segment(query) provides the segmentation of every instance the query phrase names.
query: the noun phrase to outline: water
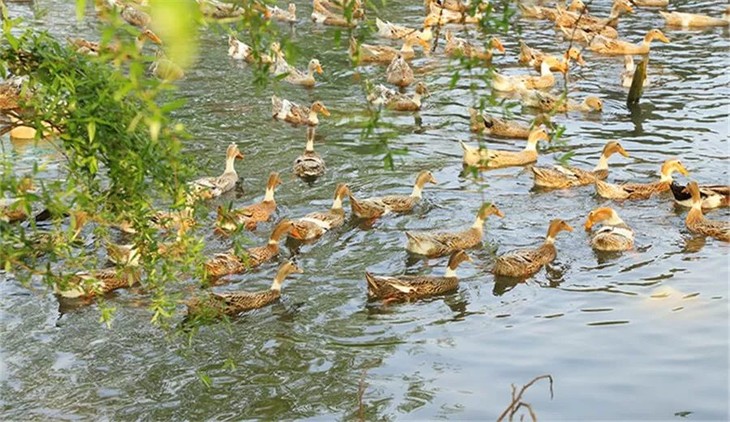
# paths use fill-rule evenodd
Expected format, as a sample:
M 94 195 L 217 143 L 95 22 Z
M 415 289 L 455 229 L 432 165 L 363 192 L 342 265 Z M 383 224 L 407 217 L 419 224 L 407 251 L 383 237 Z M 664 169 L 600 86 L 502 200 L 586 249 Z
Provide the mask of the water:
M 411 215 L 384 218 L 367 231 L 352 223 L 299 252 L 298 263 L 306 272 L 286 284 L 281 303 L 243 316 L 233 324 L 206 326 L 189 345 L 149 325 L 148 298 L 138 292 L 123 291 L 106 299 L 118 309 L 112 330 L 98 324 L 99 312 L 93 305 L 59 317 L 56 299 L 45 290 L 31 290 L 8 281 L 0 283 L 3 326 L 0 373 L 4 419 L 299 419 L 351 419 L 359 417 L 359 389 L 366 419 L 495 419 L 510 401 L 510 384 L 522 385 L 537 375 L 550 374 L 555 378 L 555 396 L 551 401 L 547 384 L 537 384 L 524 396 L 542 419 L 672 419 L 682 415 L 701 420 L 728 419 L 728 244 L 692 237 L 684 226 L 685 213 L 664 196 L 644 201 L 611 204 L 636 232 L 636 250 L 615 256 L 596 255 L 580 226 L 590 210 L 607 202 L 595 196 L 592 187 L 550 192 L 533 191 L 530 173 L 518 168 L 488 172 L 481 183 L 461 178 L 459 139 L 473 143 L 465 107 L 475 101 L 466 78 L 448 90 L 452 71 L 442 55 L 415 60 L 414 67 L 433 93 L 421 115 L 384 113 L 393 148 L 408 148 L 409 154 L 397 157 L 395 171 L 385 171 L 375 147 L 361 140 L 358 124 L 365 120 L 363 95 L 342 47 L 334 47 L 334 29 L 313 26 L 302 19 L 293 37 L 303 48 L 297 64 L 303 67 L 310 56 L 317 56 L 326 68 L 320 84 L 312 91 L 281 85 L 276 94 L 305 104 L 321 98 L 334 114 L 320 125 L 316 148 L 327 161 L 328 175 L 310 187 L 290 176 L 291 162 L 304 148 L 304 130 L 269 121 L 269 90 L 255 92 L 248 70 L 227 58 L 224 34 L 202 31 L 200 60 L 180 85 L 189 106 L 177 115 L 195 135 L 187 147 L 209 162 L 209 175 L 220 172 L 223 150 L 235 140 L 248 157 L 238 167 L 246 191 L 240 198 L 226 197 L 238 206 L 261 199 L 267 172 L 277 169 L 287 176 L 277 194 L 279 219 L 328 208 L 336 182 L 347 181 L 358 196 L 408 192 L 419 169 L 430 168 L 440 184 L 426 187 L 424 204 Z M 571 114 L 556 117 L 566 128 L 566 145 L 541 154 L 540 165 L 549 165 L 560 154 L 574 150 L 573 164 L 592 168 L 607 139 L 619 139 L 632 158 L 612 158 L 610 180 L 650 181 L 656 178 L 661 161 L 679 155 L 694 179 L 702 183 L 728 183 L 729 41 L 727 30 L 686 31 L 666 29 L 671 45 L 654 44 L 648 73 L 655 83 L 644 94 L 641 117 L 632 117 L 623 104 L 627 91 L 618 85 L 623 59 L 584 54 L 589 65 L 571 73 L 570 88 L 579 98 L 593 93 L 603 97 L 605 110 L 601 116 Z M 443 272 L 444 259 L 408 263 L 403 229 L 464 228 L 484 199 L 495 202 L 507 216 L 488 220 L 486 240 L 500 252 L 541 242 L 549 220 L 560 216 L 578 229 L 559 236 L 557 262 L 522 284 L 497 283 L 485 270 L 494 260 L 488 248 L 470 252 L 476 264 L 462 267 L 459 292 L 429 301 L 385 306 L 367 303 L 364 273 Z M 72 2 L 39 2 L 49 13 L 33 23 L 60 35 L 79 34 L 94 38 L 93 19 L 77 25 Z M 664 27 L 658 13 L 644 9 L 621 21 L 621 36 L 638 42 L 650 27 Z M 559 51 L 550 22 L 517 21 L 524 39 L 532 46 Z M 389 2 L 381 16 L 415 25 L 423 14 L 419 1 L 410 6 Z M 258 289 L 268 286 L 276 267 L 268 264 L 255 273 L 239 276 L 229 288 Z M 507 73 L 523 73 L 516 63 L 517 35 L 503 36 L 508 53 L 494 62 Z M 52 156 L 44 147 L 2 141 L 24 162 Z M 723 7 L 715 2 L 674 1 L 671 8 L 719 15 Z M 364 67 L 361 76 L 383 80 L 381 67 Z M 208 235 L 209 253 L 224 249 L 228 244 Z M 521 141 L 486 141 L 501 148 L 522 148 Z M 272 227 L 269 222 L 251 236 L 262 243 Z M 26 5 L 10 4 L 11 12 L 32 16 Z M 607 15 L 608 1 L 591 7 L 597 15 Z M 300 17 L 308 16 L 311 6 L 297 1 Z M 729 210 L 716 210 L 711 218 L 728 219 Z M 517 108 L 518 119 L 533 116 Z

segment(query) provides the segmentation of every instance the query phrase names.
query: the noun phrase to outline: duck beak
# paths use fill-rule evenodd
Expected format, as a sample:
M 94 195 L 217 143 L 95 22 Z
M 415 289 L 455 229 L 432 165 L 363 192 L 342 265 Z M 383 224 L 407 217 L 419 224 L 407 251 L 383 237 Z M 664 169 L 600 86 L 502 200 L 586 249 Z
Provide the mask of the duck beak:
M 149 30 L 146 30 L 144 34 L 145 34 L 148 39 L 152 42 L 158 45 L 162 45 L 163 43 L 161 39 L 153 32 Z
M 321 112 L 324 116 L 330 116 L 330 111 L 329 113 L 328 109 L 323 106 Z
M 619 146 L 618 151 L 621 155 L 627 158 L 629 157 L 629 154 L 623 147 Z
M 316 71 L 318 74 L 322 74 L 323 73 L 323 69 L 322 69 L 321 65 L 317 65 L 316 70 Z
M 432 176 L 431 177 L 429 180 L 430 183 L 435 185 L 438 184 L 436 179 Z
M 564 230 L 569 232 L 573 232 L 574 231 L 573 226 L 572 228 L 569 224 L 565 223 L 565 225 Z
M 505 48 L 501 42 L 497 42 L 495 46 L 495 47 L 499 52 L 504 53 L 506 52 Z
M 244 158 L 245 157 L 244 154 L 239 151 L 238 151 L 235 156 L 235 158 L 240 160 Z
M 660 33 L 657 37 L 659 40 L 665 43 L 670 43 L 670 39 L 669 39 L 662 33 Z
M 689 172 L 680 164 L 677 169 L 682 175 L 687 176 L 689 175 Z
M 577 58 L 576 59 L 577 63 L 581 66 L 585 66 L 587 64 L 581 54 L 578 54 Z
M 586 221 L 584 225 L 584 227 L 586 231 L 590 231 L 593 226 L 593 222 L 591 218 L 589 217 Z
M 296 227 L 292 227 L 290 231 L 289 232 L 289 236 L 296 239 L 301 240 L 303 240 L 303 236 L 302 235 Z
M 501 210 L 497 209 L 495 211 L 495 215 L 501 218 L 505 217 L 504 216 L 504 214 Z

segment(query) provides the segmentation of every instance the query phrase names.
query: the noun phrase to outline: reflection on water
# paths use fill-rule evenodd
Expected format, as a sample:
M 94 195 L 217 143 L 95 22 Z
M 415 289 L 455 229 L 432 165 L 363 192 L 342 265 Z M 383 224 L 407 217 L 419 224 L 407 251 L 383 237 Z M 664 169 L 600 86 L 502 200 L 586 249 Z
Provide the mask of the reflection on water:
M 439 53 L 413 62 L 433 94 L 418 115 L 384 112 L 382 118 L 391 148 L 408 148 L 408 155 L 395 157 L 395 171 L 382 170 L 383 147 L 359 139 L 366 115 L 358 78 L 382 79 L 382 67 L 365 66 L 356 73 L 349 68 L 344 41 L 334 48 L 335 29 L 316 27 L 303 19 L 291 34 L 305 57 L 317 56 L 326 69 L 321 84 L 311 91 L 283 85 L 257 92 L 246 67 L 227 58 L 225 36 L 203 30 L 201 59 L 181 83 L 180 93 L 190 104 L 176 115 L 195 135 L 187 147 L 216 174 L 225 146 L 235 141 L 248 156 L 240 166 L 241 188 L 218 203 L 240 205 L 260 199 L 267 174 L 275 170 L 287 175 L 304 142 L 304 131 L 270 121 L 271 92 L 304 104 L 320 98 L 333 113 L 319 126 L 317 151 L 327 160 L 328 173 L 310 186 L 290 175 L 277 192 L 278 220 L 329 208 L 335 183 L 346 180 L 356 194 L 410 193 L 413 175 L 427 167 L 441 183 L 425 190 L 424 203 L 410 215 L 391 215 L 366 227 L 353 220 L 311 245 L 288 243 L 282 259 L 293 253 L 306 273 L 285 285 L 282 303 L 244 315 L 231 323 L 203 326 L 191 341 L 181 334 L 169 335 L 149 325 L 148 299 L 142 291 L 123 291 L 105 299 L 119 311 L 112 330 L 99 325 L 96 307 L 80 308 L 62 315 L 55 298 L 39 285 L 30 290 L 5 279 L 0 284 L 2 336 L 0 343 L 0 401 L 6 419 L 233 419 L 358 418 L 362 411 L 367 419 L 494 419 L 509 402 L 509 386 L 548 372 L 556 379 L 555 399 L 536 394 L 528 399 L 541 419 L 667 419 L 680 414 L 703 419 L 728 419 L 728 245 L 690 235 L 683 224 L 685 212 L 665 197 L 611 204 L 636 232 L 636 250 L 618 254 L 597 253 L 590 249 L 589 234 L 577 231 L 557 240 L 558 259 L 530 280 L 496 279 L 488 273 L 496 254 L 541 243 L 548 220 L 558 217 L 579 225 L 592 208 L 611 203 L 595 196 L 592 186 L 562 191 L 534 190 L 529 172 L 518 168 L 490 171 L 478 179 L 461 176 L 459 140 L 473 142 L 479 138 L 469 132 L 467 108 L 489 93 L 480 80 L 464 78 L 449 90 L 453 68 Z M 607 139 L 619 139 L 632 158 L 612 161 L 610 180 L 655 180 L 661 161 L 678 155 L 699 183 L 727 183 L 730 88 L 727 29 L 700 31 L 666 30 L 673 43 L 653 48 L 648 72 L 653 81 L 635 110 L 625 108 L 627 90 L 618 85 L 623 59 L 585 54 L 588 65 L 570 73 L 570 88 L 579 97 L 595 93 L 605 99 L 603 115 L 564 114 L 555 116 L 555 122 L 566 126 L 566 146 L 541 152 L 540 165 L 550 165 L 557 155 L 573 150 L 572 164 L 593 167 Z M 469 253 L 476 263 L 458 269 L 462 278 L 458 292 L 424 301 L 396 305 L 367 302 L 364 270 L 379 274 L 442 273 L 446 258 L 419 261 L 405 253 L 403 230 L 456 229 L 468 226 L 483 201 L 495 202 L 506 216 L 486 222 L 486 247 Z M 74 2 L 38 1 L 49 13 L 35 24 L 58 34 L 96 38 L 93 23 L 74 23 Z M 37 159 L 47 162 L 49 178 L 57 177 L 54 150 L 44 143 L 18 143 L 3 137 L 3 147 L 26 169 Z M 558 52 L 550 22 L 519 20 L 515 23 L 529 45 Z M 634 41 L 664 22 L 655 11 L 639 9 L 620 26 L 621 34 Z M 422 15 L 422 2 L 388 2 L 379 15 L 416 26 Z M 275 262 L 257 272 L 233 277 L 227 289 L 266 289 L 277 267 Z M 525 73 L 516 64 L 517 34 L 502 37 L 508 54 L 495 57 L 495 64 L 507 74 Z M 672 1 L 672 8 L 720 15 L 716 2 Z M 231 242 L 206 232 L 210 254 L 227 248 Z M 249 235 L 253 243 L 264 242 L 274 222 Z M 500 148 L 523 148 L 512 140 L 485 139 Z M 595 2 L 592 13 L 608 15 L 609 2 Z M 530 120 L 536 111 L 513 109 L 519 120 Z M 11 11 L 32 17 L 27 6 L 10 3 Z M 311 5 L 297 0 L 300 16 L 308 16 Z M 714 210 L 711 218 L 728 219 L 729 210 Z

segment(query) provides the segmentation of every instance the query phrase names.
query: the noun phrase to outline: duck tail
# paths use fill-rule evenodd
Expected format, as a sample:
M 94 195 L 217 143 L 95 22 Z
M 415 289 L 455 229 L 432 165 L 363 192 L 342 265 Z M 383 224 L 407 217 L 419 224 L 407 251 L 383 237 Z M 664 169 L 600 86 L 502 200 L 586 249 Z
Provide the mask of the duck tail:
M 369 292 L 374 293 L 378 291 L 379 290 L 379 286 L 376 279 L 374 275 L 366 271 L 365 276 L 368 286 L 368 290 Z
M 361 215 L 364 211 L 361 204 L 352 194 L 348 194 L 348 196 L 350 200 L 351 207 L 353 211 L 356 215 Z
M 670 188 L 675 200 L 680 201 L 691 200 L 691 194 L 687 191 L 685 187 L 675 182 L 670 183 Z

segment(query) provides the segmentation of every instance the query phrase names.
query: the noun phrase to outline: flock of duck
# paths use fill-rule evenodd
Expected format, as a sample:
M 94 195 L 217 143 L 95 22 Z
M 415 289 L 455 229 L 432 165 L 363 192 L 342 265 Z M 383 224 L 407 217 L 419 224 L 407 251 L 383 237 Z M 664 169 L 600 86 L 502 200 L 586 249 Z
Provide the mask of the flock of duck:
M 556 84 L 554 72 L 567 73 L 573 61 L 582 66 L 585 62 L 578 44 L 598 54 L 625 55 L 627 75 L 622 75 L 621 84 L 630 85 L 633 78 L 633 55 L 649 54 L 652 40 L 670 41 L 659 29 L 651 29 L 641 43 L 634 44 L 618 39 L 618 21 L 623 13 L 631 13 L 634 6 L 666 7 L 666 0 L 615 0 L 607 18 L 590 15 L 581 0 L 573 0 L 567 8 L 519 5 L 523 18 L 550 19 L 572 44 L 563 55 L 553 56 L 520 42 L 519 62 L 541 73 L 510 76 L 494 71 L 493 90 L 518 93 L 524 105 L 549 113 L 575 111 L 594 113 L 603 111 L 599 97 L 586 97 L 580 103 L 547 91 Z M 490 62 L 494 50 L 504 53 L 502 42 L 494 36 L 484 47 L 454 35 L 458 24 L 477 23 L 484 12 L 458 0 L 426 0 L 427 14 L 422 28 L 410 28 L 376 18 L 377 36 L 402 43 L 399 49 L 385 44 L 365 44 L 352 37 L 348 53 L 355 63 L 386 63 L 385 81 L 396 89 L 381 84 L 371 87 L 366 99 L 374 105 L 398 111 L 415 111 L 430 93 L 424 83 L 416 81 L 409 61 L 416 56 L 415 46 L 429 54 L 445 26 L 443 54 Z M 718 185 L 676 184 L 673 173 L 689 174 L 679 159 L 669 159 L 660 166 L 660 179 L 652 182 L 615 184 L 606 181 L 609 175 L 608 160 L 614 154 L 629 155 L 618 141 L 608 141 L 593 170 L 558 164 L 552 167 L 530 166 L 536 186 L 560 190 L 594 184 L 597 195 L 614 200 L 642 200 L 671 190 L 676 202 L 690 208 L 685 223 L 691 232 L 730 242 L 730 223 L 706 219 L 703 210 L 730 205 L 730 186 Z M 373 220 L 397 213 L 408 213 L 420 202 L 425 185 L 438 183 L 431 172 L 426 170 L 417 173 L 411 194 L 364 198 L 342 182 L 336 186 L 330 209 L 280 221 L 274 227 L 266 244 L 241 251 L 232 249 L 216 254 L 205 263 L 206 280 L 214 285 L 224 284 L 227 275 L 249 271 L 279 257 L 280 241 L 286 236 L 304 242 L 315 242 L 326 233 L 344 225 L 347 216 L 342 202 L 348 200 L 353 218 Z M 462 262 L 471 261 L 465 250 L 481 246 L 485 220 L 490 216 L 504 217 L 496 204 L 486 204 L 476 211 L 474 224 L 459 231 L 432 231 L 404 232 L 408 252 L 428 257 L 449 256 L 446 271 L 442 276 L 420 275 L 378 276 L 365 272 L 369 298 L 390 301 L 409 300 L 456 290 L 458 283 L 456 269 Z M 543 114 L 529 126 L 469 109 L 472 131 L 496 137 L 527 140 L 527 144 L 522 151 L 506 151 L 461 143 L 463 166 L 480 170 L 531 165 L 538 160 L 537 143 L 552 140 Z M 272 118 L 296 126 L 306 127 L 306 149 L 293 163 L 293 173 L 305 180 L 315 180 L 326 172 L 324 159 L 314 151 L 315 128 L 320 124 L 319 115 L 330 116 L 321 100 L 306 106 L 272 95 Z M 277 301 L 285 277 L 303 271 L 291 260 L 280 267 L 268 291 L 212 293 L 187 301 L 189 315 L 233 315 Z M 497 257 L 492 272 L 497 276 L 528 278 L 556 258 L 555 238 L 561 232 L 574 230 L 567 222 L 557 219 L 550 221 L 544 241 L 535 247 L 507 252 Z M 259 51 L 230 35 L 227 54 L 234 59 L 268 65 L 271 72 L 285 82 L 306 87 L 316 86 L 316 74 L 324 72 L 319 61 L 313 58 L 304 72 L 289 64 L 279 44 L 274 42 L 269 51 Z M 270 173 L 263 201 L 240 208 L 218 208 L 216 230 L 222 233 L 256 229 L 258 224 L 270 220 L 277 209 L 275 190 L 283 182 L 277 172 Z M 599 207 L 588 214 L 583 228 L 592 232 L 591 247 L 601 251 L 625 251 L 634 248 L 634 232 L 611 207 Z M 79 276 L 76 286 L 58 291 L 63 297 L 91 296 L 138 283 L 139 275 L 127 276 L 116 267 Z M 203 201 L 221 196 L 235 188 L 238 178 L 234 162 L 245 157 L 234 143 L 227 148 L 224 172 L 218 176 L 201 178 L 190 183 L 192 199 Z M 318 24 L 353 27 L 366 17 L 360 1 L 313 0 L 312 20 Z M 730 25 L 730 8 L 722 19 L 687 13 L 662 13 L 668 26 L 697 27 Z M 212 0 L 199 0 L 203 14 L 214 19 L 240 16 L 241 8 Z M 158 222 L 184 230 L 193 224 L 192 208 L 181 212 L 161 213 Z M 260 9 L 264 17 L 292 23 L 296 21 L 296 5 L 283 9 L 267 6 Z M 116 261 L 127 267 L 135 265 L 137 252 L 134 246 L 114 246 Z M 409 95 L 405 88 L 415 83 L 415 89 Z

